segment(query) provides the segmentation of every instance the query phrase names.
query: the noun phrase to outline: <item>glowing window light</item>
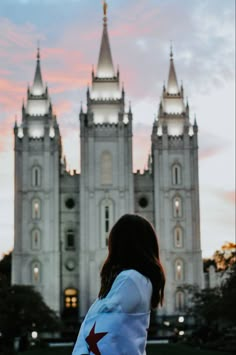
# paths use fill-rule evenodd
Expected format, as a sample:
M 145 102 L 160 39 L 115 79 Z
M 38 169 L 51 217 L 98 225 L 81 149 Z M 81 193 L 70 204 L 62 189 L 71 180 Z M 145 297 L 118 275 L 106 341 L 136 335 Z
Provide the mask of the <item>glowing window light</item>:
M 124 123 L 127 124 L 128 124 L 129 121 L 128 114 L 125 114 L 123 120 Z
M 53 127 L 50 127 L 50 129 L 49 134 L 50 138 L 54 138 L 55 136 L 55 131 Z
M 175 197 L 173 203 L 174 201 L 173 206 L 173 210 L 174 208 L 173 214 L 174 212 L 174 217 L 181 217 L 182 215 L 182 202 L 180 197 Z
M 39 282 L 40 270 L 38 262 L 37 264 L 36 262 L 33 266 L 33 280 L 36 284 L 37 283 Z
M 177 120 L 173 122 L 168 122 L 168 134 L 171 136 L 179 136 L 183 134 L 183 122 Z
M 193 127 L 191 125 L 189 128 L 189 135 L 190 137 L 194 135 Z
M 64 302 L 65 308 L 77 308 L 78 304 L 78 298 L 77 294 L 78 294 L 76 289 L 66 289 L 64 292 L 64 297 L 65 295 Z
M 29 126 L 29 137 L 34 138 L 42 138 L 44 135 L 44 129 L 43 125 L 38 122 L 39 123 L 34 123 Z
M 162 136 L 163 133 L 162 126 L 159 126 L 157 130 L 157 134 L 158 136 Z
M 23 128 L 21 127 L 18 128 L 18 132 L 17 135 L 19 139 L 20 137 L 20 139 L 24 137 Z
M 38 337 L 38 332 L 36 331 L 32 331 L 31 335 L 33 339 L 37 339 Z
M 29 115 L 44 115 L 48 113 L 49 104 L 47 100 L 29 100 L 27 105 L 27 109 L 26 110 Z
M 175 264 L 176 269 L 175 273 L 175 277 L 176 281 L 180 281 L 183 280 L 183 264 L 182 260 L 177 260 Z
M 97 77 L 100 78 L 105 78 L 103 79 L 108 78 L 106 79 L 111 78 L 115 77 L 114 76 L 114 73 L 113 68 L 109 68 L 107 67 L 105 68 L 99 68 L 97 72 Z

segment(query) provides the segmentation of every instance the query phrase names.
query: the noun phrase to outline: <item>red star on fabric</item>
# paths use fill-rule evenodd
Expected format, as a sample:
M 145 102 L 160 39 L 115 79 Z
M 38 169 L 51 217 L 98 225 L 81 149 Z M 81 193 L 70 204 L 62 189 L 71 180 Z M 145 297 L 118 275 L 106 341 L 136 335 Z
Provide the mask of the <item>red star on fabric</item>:
M 89 346 L 89 350 L 95 354 L 93 355 L 101 355 L 97 343 L 109 332 L 105 332 L 95 333 L 95 330 L 96 322 L 95 322 L 89 334 L 86 338 L 86 342 L 87 342 Z

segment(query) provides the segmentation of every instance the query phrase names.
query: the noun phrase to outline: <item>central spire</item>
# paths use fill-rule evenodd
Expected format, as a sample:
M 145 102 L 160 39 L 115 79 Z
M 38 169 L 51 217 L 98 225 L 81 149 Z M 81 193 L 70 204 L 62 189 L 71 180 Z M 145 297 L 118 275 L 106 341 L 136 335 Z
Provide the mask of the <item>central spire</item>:
M 37 61 L 35 73 L 33 84 L 31 90 L 32 94 L 36 96 L 39 96 L 43 94 L 45 90 L 44 89 L 42 77 L 41 73 L 40 62 L 40 50 L 38 47 L 37 52 Z
M 173 53 L 172 46 L 171 44 L 170 53 L 170 64 L 168 80 L 167 88 L 167 92 L 170 94 L 177 94 L 179 93 L 179 89 L 178 85 L 177 78 L 175 70 L 174 62 L 173 57 Z
M 116 75 L 115 74 L 113 63 L 110 46 L 107 27 L 107 9 L 108 5 L 107 4 L 105 0 L 103 3 L 103 15 L 104 13 L 103 22 L 103 31 L 101 44 L 100 48 L 99 57 L 97 68 L 97 77 L 100 78 L 112 78 Z

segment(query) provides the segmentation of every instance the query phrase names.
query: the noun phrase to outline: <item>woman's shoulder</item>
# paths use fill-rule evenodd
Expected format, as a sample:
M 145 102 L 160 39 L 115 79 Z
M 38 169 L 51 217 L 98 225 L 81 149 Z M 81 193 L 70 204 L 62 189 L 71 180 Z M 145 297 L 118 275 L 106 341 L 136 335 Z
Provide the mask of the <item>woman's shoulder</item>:
M 117 282 L 119 282 L 127 280 L 135 283 L 136 284 L 142 284 L 146 285 L 150 283 L 150 280 L 145 276 L 136 270 L 134 269 L 126 269 L 128 270 L 124 270 L 119 273 L 116 279 Z

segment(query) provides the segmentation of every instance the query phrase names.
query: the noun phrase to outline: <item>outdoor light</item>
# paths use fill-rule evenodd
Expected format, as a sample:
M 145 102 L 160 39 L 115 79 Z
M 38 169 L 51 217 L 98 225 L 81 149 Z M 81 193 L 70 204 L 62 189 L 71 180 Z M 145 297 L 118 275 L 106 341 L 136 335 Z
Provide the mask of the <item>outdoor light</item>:
M 31 335 L 33 339 L 37 339 L 38 337 L 38 332 L 36 331 L 32 331 Z
M 170 327 L 170 322 L 168 321 L 164 321 L 163 324 L 168 327 L 169 325 Z
M 184 321 L 184 317 L 182 316 L 181 315 L 178 319 L 179 324 L 180 323 L 183 323 Z
M 184 331 L 182 329 L 180 332 L 179 330 L 179 335 L 182 336 L 184 335 Z

